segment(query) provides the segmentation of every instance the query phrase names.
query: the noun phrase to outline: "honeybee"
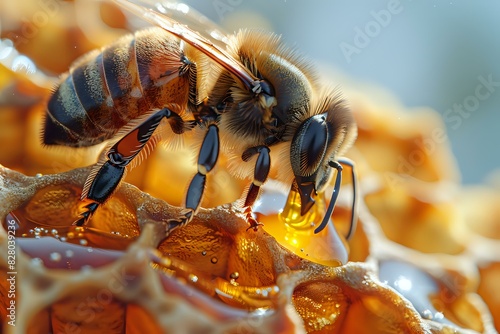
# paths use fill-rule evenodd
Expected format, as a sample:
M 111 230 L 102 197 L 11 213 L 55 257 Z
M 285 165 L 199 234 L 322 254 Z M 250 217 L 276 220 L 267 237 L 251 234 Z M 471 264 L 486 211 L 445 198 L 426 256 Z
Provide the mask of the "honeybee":
M 341 157 L 356 139 L 357 128 L 352 114 L 334 89 L 323 89 L 309 64 L 285 46 L 275 34 L 244 30 L 233 35 L 217 38 L 215 42 L 158 12 L 125 0 L 113 0 L 120 6 L 145 19 L 156 26 L 129 35 L 102 49 L 85 55 L 74 63 L 49 100 L 42 137 L 45 145 L 89 146 L 111 139 L 111 143 L 88 177 L 82 192 L 82 200 L 90 201 L 75 224 L 84 225 L 100 205 L 112 195 L 121 181 L 127 168 L 138 164 L 161 138 L 159 129 L 166 121 L 175 135 L 181 135 L 194 129 L 204 132 L 197 161 L 198 170 L 188 187 L 183 211 L 180 217 L 170 220 L 167 232 L 190 222 L 200 207 L 207 177 L 216 165 L 220 149 L 233 161 L 232 174 L 252 180 L 244 197 L 243 208 L 251 228 L 257 229 L 259 223 L 253 218 L 251 208 L 259 196 L 260 188 L 267 180 L 272 163 L 279 164 L 278 179 L 290 185 L 290 189 L 300 194 L 300 214 L 304 215 L 310 211 L 318 194 L 322 194 L 335 168 L 337 176 L 331 200 L 325 215 L 315 232 L 320 232 L 329 221 L 339 192 L 342 168 L 339 162 L 350 166 L 354 174 L 354 164 Z M 354 199 L 349 236 L 355 225 Z

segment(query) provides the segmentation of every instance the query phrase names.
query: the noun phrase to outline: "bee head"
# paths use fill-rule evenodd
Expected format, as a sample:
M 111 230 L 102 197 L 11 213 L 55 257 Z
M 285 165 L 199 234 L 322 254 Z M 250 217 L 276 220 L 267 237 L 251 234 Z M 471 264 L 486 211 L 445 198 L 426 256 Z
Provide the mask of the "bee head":
M 331 177 L 333 166 L 337 166 L 336 159 L 344 153 L 352 144 L 356 136 L 356 126 L 351 113 L 339 98 L 326 97 L 310 118 L 304 120 L 297 128 L 291 141 L 290 156 L 291 167 L 295 177 L 294 181 L 301 198 L 301 215 L 305 214 L 311 209 L 315 202 L 314 197 L 325 188 Z M 339 192 L 336 188 L 334 192 Z M 331 200 L 330 205 L 334 205 Z

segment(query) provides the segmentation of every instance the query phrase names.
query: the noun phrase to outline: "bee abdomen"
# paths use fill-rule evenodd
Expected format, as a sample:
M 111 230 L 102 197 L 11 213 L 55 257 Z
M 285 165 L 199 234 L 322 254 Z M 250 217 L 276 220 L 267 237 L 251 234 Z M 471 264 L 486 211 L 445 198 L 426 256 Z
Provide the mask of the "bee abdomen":
M 44 144 L 51 145 L 84 146 L 92 145 L 102 141 L 101 137 L 105 135 L 104 131 L 92 121 L 84 105 L 84 102 L 89 109 L 89 101 L 93 98 L 83 95 L 82 99 L 77 93 L 84 91 L 87 81 L 80 78 L 88 64 L 77 67 L 77 74 L 70 72 L 57 88 L 49 100 L 48 105 L 43 137 Z M 98 100 L 94 96 L 93 101 Z M 79 86 L 75 84 L 75 79 Z
M 160 29 L 150 29 L 123 38 L 99 52 L 93 52 L 81 58 L 75 64 L 49 100 L 43 140 L 46 145 L 85 146 L 94 145 L 112 137 L 117 131 L 131 120 L 153 109 L 162 107 L 167 103 L 186 104 L 188 97 L 188 79 L 179 77 L 179 70 L 184 64 L 184 57 L 178 41 Z
M 43 139 L 45 144 L 58 144 L 70 146 L 88 146 L 96 144 L 110 137 L 131 118 L 121 111 L 116 101 L 123 95 L 119 94 L 111 95 L 110 86 L 116 91 L 115 83 L 119 80 L 115 68 L 123 69 L 123 61 L 129 62 L 131 57 L 123 57 L 131 52 L 129 47 L 132 36 L 121 40 L 117 43 L 105 49 L 100 53 L 96 51 L 89 53 L 76 62 L 66 77 L 57 88 L 49 101 Z M 112 53 L 119 52 L 118 60 Z M 122 80 L 122 85 L 128 84 L 127 80 Z M 121 76 L 126 76 L 127 72 L 122 72 Z

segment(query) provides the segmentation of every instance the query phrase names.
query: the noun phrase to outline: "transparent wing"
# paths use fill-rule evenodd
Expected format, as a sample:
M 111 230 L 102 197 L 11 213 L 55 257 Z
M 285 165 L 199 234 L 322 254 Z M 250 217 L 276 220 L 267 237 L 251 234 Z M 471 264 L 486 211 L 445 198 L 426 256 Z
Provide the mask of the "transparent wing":
M 202 15 L 197 12 L 187 5 L 181 3 L 165 2 L 159 2 L 157 3 L 152 0 L 136 0 L 133 2 L 126 0 L 112 0 L 118 5 L 154 25 L 162 28 L 171 33 L 185 42 L 203 53 L 232 74 L 250 91 L 254 91 L 259 84 L 258 79 L 253 76 L 240 62 L 229 55 L 225 50 L 225 46 L 227 43 L 227 37 L 218 26 Z M 186 18 L 195 25 L 204 26 L 203 31 L 209 35 L 210 39 L 185 25 L 178 22 L 174 18 L 185 20 Z
M 145 0 L 126 0 L 142 7 L 154 10 L 162 14 L 168 18 L 188 26 L 192 30 L 196 31 L 205 38 L 210 40 L 215 44 L 224 49 L 228 43 L 227 32 L 217 24 L 187 4 L 177 1 Z M 136 22 L 132 22 L 133 25 Z

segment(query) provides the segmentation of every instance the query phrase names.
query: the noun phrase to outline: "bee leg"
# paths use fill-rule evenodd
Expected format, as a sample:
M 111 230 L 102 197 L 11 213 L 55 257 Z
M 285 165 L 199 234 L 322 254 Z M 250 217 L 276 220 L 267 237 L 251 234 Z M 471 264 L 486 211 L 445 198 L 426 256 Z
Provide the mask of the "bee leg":
M 351 211 L 351 219 L 350 228 L 346 236 L 346 239 L 349 240 L 353 235 L 356 229 L 358 218 L 358 208 L 357 210 L 358 205 L 357 201 L 358 193 L 358 186 L 357 175 L 354 162 L 349 159 L 345 158 L 339 158 L 337 161 L 341 164 L 349 166 L 351 170 L 352 182 L 353 197 Z
M 72 224 L 74 225 L 81 226 L 87 223 L 100 204 L 104 203 L 106 200 L 116 188 L 123 176 L 126 164 L 124 164 L 121 155 L 117 154 L 110 154 L 108 151 L 108 160 L 99 169 L 94 177 L 87 195 L 85 197 L 93 202 L 85 206 L 85 211 L 81 214 L 81 218 Z
M 314 231 L 315 235 L 320 232 L 327 226 L 329 222 L 335 206 L 339 194 L 342 178 L 342 173 L 343 167 L 336 161 L 329 161 L 329 167 L 337 169 L 336 179 L 329 205 L 321 223 Z
M 357 194 L 358 192 L 357 179 L 354 162 L 346 158 L 340 158 L 336 161 L 330 161 L 329 166 L 337 170 L 337 174 L 333 192 L 331 200 L 324 217 L 322 222 L 319 227 L 314 230 L 314 233 L 318 233 L 324 229 L 327 225 L 329 221 L 336 203 L 340 189 L 342 177 L 342 168 L 341 164 L 351 167 L 352 177 L 353 197 L 351 213 L 351 218 L 350 227 L 346 237 L 347 241 L 351 238 L 355 231 L 357 223 Z
M 90 218 L 93 214 L 99 205 L 99 203 L 95 202 L 93 202 L 85 206 L 85 211 L 80 214 L 81 217 L 76 221 L 71 225 L 81 226 L 85 224 Z
M 163 117 L 167 118 L 174 132 L 179 132 L 183 127 L 184 120 L 176 113 L 165 107 L 152 115 L 130 131 L 111 147 L 106 154 L 106 161 L 101 165 L 97 164 L 97 169 L 90 174 L 86 181 L 82 195 L 82 201 L 87 199 L 92 202 L 85 206 L 85 211 L 81 214 L 81 218 L 74 222 L 73 225 L 81 226 L 87 223 L 97 208 L 107 200 L 116 189 L 124 176 L 126 166 L 139 154 L 153 134 Z
M 246 217 L 247 221 L 250 225 L 248 229 L 253 229 L 257 232 L 258 226 L 264 225 L 256 221 L 252 216 L 251 208 L 258 197 L 260 188 L 267 179 L 269 173 L 271 161 L 270 160 L 270 149 L 266 146 L 258 146 L 247 149 L 243 154 L 242 159 L 247 162 L 252 156 L 258 153 L 259 154 L 256 161 L 254 169 L 254 177 L 252 183 L 249 188 L 246 197 L 244 204 Z
M 208 130 L 203 141 L 199 154 L 197 163 L 198 167 L 198 171 L 193 178 L 190 184 L 186 195 L 185 206 L 186 209 L 180 218 L 176 219 L 171 219 L 168 221 L 169 225 L 169 232 L 176 228 L 186 225 L 191 221 L 198 210 L 205 190 L 206 176 L 214 167 L 218 159 L 220 142 L 219 141 L 218 127 L 214 124 L 208 125 Z

